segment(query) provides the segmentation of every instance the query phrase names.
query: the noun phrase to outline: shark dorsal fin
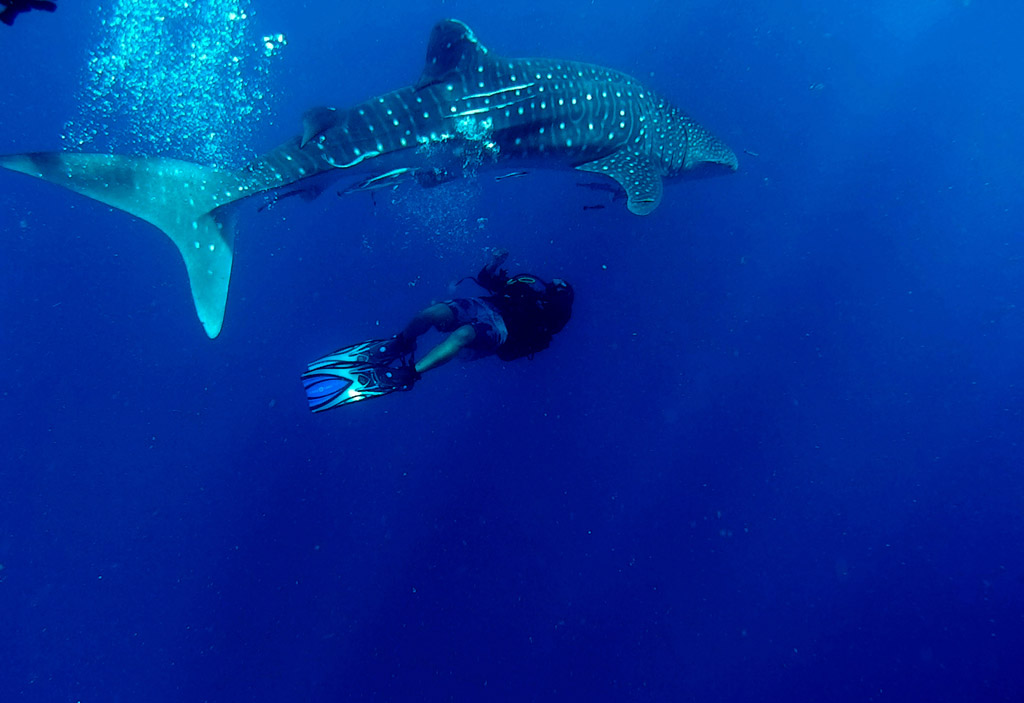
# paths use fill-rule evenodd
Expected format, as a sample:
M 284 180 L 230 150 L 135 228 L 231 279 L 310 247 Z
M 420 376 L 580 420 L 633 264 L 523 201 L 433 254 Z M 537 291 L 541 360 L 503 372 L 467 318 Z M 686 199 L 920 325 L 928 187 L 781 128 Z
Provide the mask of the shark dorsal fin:
M 340 118 L 334 107 L 313 107 L 305 113 L 303 117 L 303 134 L 300 141 L 300 146 L 303 146 L 311 140 L 319 136 L 334 126 L 339 122 Z
M 415 86 L 417 90 L 443 81 L 453 74 L 476 66 L 482 62 L 488 53 L 488 49 L 480 43 L 471 29 L 460 20 L 448 19 L 438 22 L 433 28 L 429 39 L 424 69 Z

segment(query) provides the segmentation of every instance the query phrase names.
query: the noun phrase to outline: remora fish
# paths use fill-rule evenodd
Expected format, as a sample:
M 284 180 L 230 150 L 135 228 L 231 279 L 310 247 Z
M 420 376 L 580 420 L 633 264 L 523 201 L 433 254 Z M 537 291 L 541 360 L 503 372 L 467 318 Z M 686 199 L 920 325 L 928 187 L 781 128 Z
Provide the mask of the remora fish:
M 509 59 L 492 55 L 462 21 L 443 20 L 432 29 L 423 72 L 416 83 L 346 109 L 316 108 L 305 114 L 302 134 L 233 172 L 169 158 L 51 152 L 0 156 L 1 167 L 44 179 L 141 218 L 162 230 L 175 243 L 185 262 L 198 317 L 211 339 L 221 332 L 232 263 L 235 204 L 258 194 L 294 186 L 319 193 L 324 184 L 306 179 L 346 179 L 342 187 L 355 192 L 409 179 L 432 185 L 448 169 L 424 168 L 424 145 L 449 142 L 460 135 L 481 141 L 496 164 L 575 169 L 611 177 L 626 191 L 628 210 L 642 216 L 656 209 L 661 199 L 664 179 L 705 176 L 736 171 L 736 154 L 692 119 L 624 73 L 588 64 L 552 59 Z

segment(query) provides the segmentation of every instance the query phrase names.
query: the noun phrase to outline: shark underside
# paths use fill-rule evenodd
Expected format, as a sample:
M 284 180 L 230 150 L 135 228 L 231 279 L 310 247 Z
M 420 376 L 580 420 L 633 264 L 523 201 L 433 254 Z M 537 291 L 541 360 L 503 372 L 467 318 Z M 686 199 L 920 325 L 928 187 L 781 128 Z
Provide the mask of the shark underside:
M 435 26 L 430 37 L 424 70 L 416 83 L 346 109 L 316 108 L 305 114 L 302 133 L 240 169 L 229 171 L 169 158 L 52 152 L 0 156 L 1 167 L 44 179 L 131 214 L 156 226 L 175 243 L 185 263 L 198 316 L 211 339 L 221 332 L 232 263 L 236 204 L 261 194 L 314 196 L 339 180 L 343 193 L 391 187 L 407 180 L 428 187 L 459 176 L 459 170 L 438 162 L 435 154 L 472 149 L 481 165 L 569 168 L 612 178 L 625 193 L 628 210 L 644 216 L 659 206 L 664 180 L 728 173 L 737 170 L 736 154 L 695 121 L 625 74 L 590 64 L 549 59 L 508 59 L 491 54 L 464 23 L 446 19 Z

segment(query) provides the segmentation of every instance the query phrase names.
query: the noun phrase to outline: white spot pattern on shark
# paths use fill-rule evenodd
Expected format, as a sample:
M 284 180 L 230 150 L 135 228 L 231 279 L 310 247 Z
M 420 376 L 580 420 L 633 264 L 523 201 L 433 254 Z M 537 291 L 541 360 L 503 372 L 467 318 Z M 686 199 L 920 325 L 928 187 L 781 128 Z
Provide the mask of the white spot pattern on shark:
M 0 166 L 47 180 L 134 215 L 160 228 L 177 246 L 187 267 L 197 313 L 209 337 L 218 336 L 222 326 L 232 262 L 234 203 L 258 194 L 298 185 L 298 192 L 318 195 L 328 179 L 347 178 L 351 192 L 412 180 L 431 186 L 453 175 L 423 171 L 421 145 L 473 137 L 453 128 L 453 121 L 468 119 L 487 126 L 478 137 L 496 164 L 504 159 L 535 160 L 537 165 L 577 169 L 610 177 L 625 191 L 627 208 L 639 216 L 652 212 L 661 201 L 664 180 L 733 172 L 737 167 L 735 153 L 691 118 L 623 73 L 590 64 L 551 59 L 501 59 L 494 57 L 463 22 L 445 19 L 433 28 L 422 74 L 416 83 L 346 109 L 314 108 L 304 115 L 302 134 L 265 154 L 238 171 L 223 171 L 172 159 L 65 153 L 24 154 L 0 157 Z

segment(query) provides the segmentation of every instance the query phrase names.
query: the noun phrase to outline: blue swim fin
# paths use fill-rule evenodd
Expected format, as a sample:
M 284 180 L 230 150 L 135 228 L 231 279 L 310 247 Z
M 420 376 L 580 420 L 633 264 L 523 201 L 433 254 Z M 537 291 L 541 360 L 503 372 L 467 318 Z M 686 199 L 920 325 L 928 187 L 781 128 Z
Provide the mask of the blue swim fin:
M 375 339 L 344 347 L 309 364 L 310 371 L 339 364 L 357 364 L 388 365 L 400 359 L 414 350 L 416 346 L 402 342 L 397 336 L 387 339 Z
M 420 377 L 411 359 L 402 359 L 402 354 L 395 350 L 396 344 L 393 340 L 373 340 L 344 348 L 310 363 L 307 370 L 302 376 L 308 404 L 312 412 L 320 412 L 344 405 L 389 394 L 398 391 L 409 391 Z M 401 359 L 401 364 L 394 367 L 389 365 Z

